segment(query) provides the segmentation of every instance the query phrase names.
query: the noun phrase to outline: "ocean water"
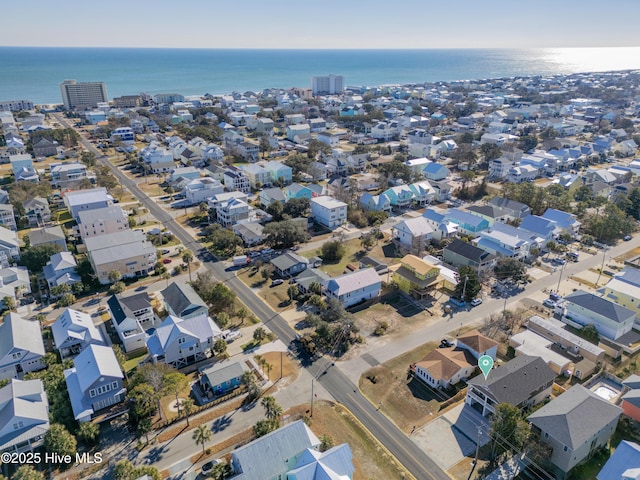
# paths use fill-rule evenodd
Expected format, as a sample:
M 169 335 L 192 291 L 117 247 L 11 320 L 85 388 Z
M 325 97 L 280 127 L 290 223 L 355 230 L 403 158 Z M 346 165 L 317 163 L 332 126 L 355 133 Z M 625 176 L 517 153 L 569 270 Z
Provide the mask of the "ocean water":
M 640 48 L 535 49 L 531 50 L 465 49 L 418 50 L 247 50 L 80 48 L 0 47 L 0 100 L 27 99 L 37 103 L 61 103 L 59 83 L 68 78 L 83 81 L 105 81 L 109 97 L 146 92 L 151 94 L 175 92 L 186 95 L 213 94 L 269 88 L 309 87 L 312 76 L 332 73 L 345 76 L 345 85 L 374 85 L 491 78 L 533 75 L 564 74 L 580 72 L 640 69 Z

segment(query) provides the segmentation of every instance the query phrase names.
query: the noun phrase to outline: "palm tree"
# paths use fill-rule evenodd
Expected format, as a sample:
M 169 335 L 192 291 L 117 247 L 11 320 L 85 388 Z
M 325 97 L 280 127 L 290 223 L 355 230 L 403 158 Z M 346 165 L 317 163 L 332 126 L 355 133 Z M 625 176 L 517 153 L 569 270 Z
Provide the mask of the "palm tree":
M 274 397 L 270 396 L 267 396 L 262 399 L 261 404 L 265 410 L 265 417 L 269 420 L 273 421 L 277 421 L 283 413 L 283 409 L 276 401 Z
M 194 401 L 189 397 L 184 399 L 181 402 L 181 406 L 185 414 L 186 419 L 187 423 L 187 428 L 189 425 L 189 416 L 193 413 L 195 406 Z
M 237 310 L 236 315 L 239 319 L 240 317 L 241 324 L 244 324 L 244 320 L 245 320 L 248 314 L 248 309 L 247 311 L 246 307 L 242 307 Z
M 202 445 L 203 455 L 205 451 L 205 443 L 209 442 L 212 438 L 212 434 L 211 429 L 207 428 L 206 424 L 201 424 L 195 428 L 192 438 L 195 441 L 196 445 Z
M 191 251 L 187 250 L 186 250 L 182 253 L 182 257 L 181 257 L 183 262 L 187 263 L 188 267 L 189 277 L 189 281 L 192 282 L 190 266 L 192 261 L 193 261 L 194 257 Z

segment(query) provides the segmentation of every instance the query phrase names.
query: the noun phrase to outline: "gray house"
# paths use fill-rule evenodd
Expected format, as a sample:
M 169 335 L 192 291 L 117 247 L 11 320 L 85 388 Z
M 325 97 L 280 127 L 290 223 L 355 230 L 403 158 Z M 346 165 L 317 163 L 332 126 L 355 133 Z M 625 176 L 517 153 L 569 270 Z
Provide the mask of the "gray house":
M 101 345 L 105 344 L 104 340 L 99 330 L 96 328 L 90 315 L 70 308 L 68 308 L 56 319 L 51 328 L 55 345 L 60 354 L 63 359 L 77 355 L 90 344 Z
M 199 384 L 207 397 L 212 398 L 226 394 L 240 387 L 242 377 L 245 371 L 249 371 L 247 364 L 242 360 L 232 362 L 221 362 L 217 363 L 212 366 L 201 371 L 201 375 L 199 379 Z
M 3 322 L 0 326 L 0 379 L 21 378 L 26 373 L 44 369 L 46 366 L 43 360 L 45 351 L 39 322 L 25 319 L 16 313 L 12 313 L 6 315 Z
M 167 311 L 170 315 L 176 316 L 185 319 L 208 315 L 208 307 L 191 286 L 185 283 L 180 284 L 173 282 L 168 287 L 161 291 Z
M 564 478 L 570 470 L 584 460 L 588 458 L 599 448 L 606 445 L 616 428 L 622 409 L 602 398 L 580 385 L 575 385 L 555 399 L 532 414 L 528 419 L 540 435 L 541 441 L 552 447 L 553 451 L 551 461 L 556 470 L 557 478 Z
M 126 353 L 146 348 L 146 337 L 145 330 L 149 329 L 155 325 L 157 318 L 153 310 L 151 303 L 151 299 L 145 291 L 128 297 L 124 297 L 120 295 L 114 295 L 110 297 L 107 303 L 111 316 L 112 323 L 117 332 Z
M 523 203 L 512 200 L 502 197 L 497 196 L 493 198 L 487 203 L 490 205 L 499 207 L 506 211 L 509 216 L 515 219 L 521 219 L 531 214 L 531 208 Z
M 60 226 L 56 225 L 55 226 L 47 227 L 36 230 L 32 230 L 28 233 L 31 247 L 48 244 L 56 244 L 60 246 L 62 251 L 67 251 L 67 244 L 65 235 Z
M 475 269 L 481 275 L 492 269 L 496 260 L 496 256 L 467 242 L 464 242 L 458 239 L 455 239 L 443 249 L 443 259 L 446 263 L 455 267 L 467 266 Z
M 99 411 L 125 400 L 126 392 L 123 382 L 124 377 L 112 348 L 102 345 L 88 345 L 74 360 L 74 367 L 63 371 L 75 419 L 80 422 L 90 421 L 94 414 Z
M 44 437 L 50 426 L 48 413 L 49 407 L 47 396 L 42 383 L 40 379 L 25 381 L 13 379 L 0 390 L 0 417 L 2 421 L 0 425 L 0 451 L 17 452 L 31 451 L 35 448 L 42 446 Z
M 167 317 L 164 321 L 147 340 L 147 347 L 153 359 L 166 363 L 178 368 L 203 360 L 211 356 L 211 349 L 216 339 L 222 337 L 222 332 L 208 315 L 201 315 L 184 319 L 174 316 Z
M 287 252 L 272 259 L 270 263 L 275 267 L 275 271 L 279 276 L 284 278 L 293 276 L 305 270 L 308 265 L 308 261 L 306 258 L 291 252 Z
M 468 388 L 465 403 L 475 408 L 484 416 L 494 413 L 496 404 L 507 403 L 521 409 L 533 406 L 550 396 L 553 383 L 556 375 L 541 357 L 525 355 L 521 355 L 490 371 L 486 380 L 482 374 L 475 377 L 468 382 Z

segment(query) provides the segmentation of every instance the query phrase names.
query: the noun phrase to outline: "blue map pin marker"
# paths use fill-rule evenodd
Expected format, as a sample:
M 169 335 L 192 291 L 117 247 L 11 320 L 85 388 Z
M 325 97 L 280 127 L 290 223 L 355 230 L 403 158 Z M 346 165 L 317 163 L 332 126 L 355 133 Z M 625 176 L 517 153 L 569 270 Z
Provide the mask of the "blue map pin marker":
M 482 355 L 478 360 L 478 365 L 484 376 L 485 380 L 487 379 L 489 373 L 492 369 L 494 364 L 494 361 L 492 357 L 488 355 Z

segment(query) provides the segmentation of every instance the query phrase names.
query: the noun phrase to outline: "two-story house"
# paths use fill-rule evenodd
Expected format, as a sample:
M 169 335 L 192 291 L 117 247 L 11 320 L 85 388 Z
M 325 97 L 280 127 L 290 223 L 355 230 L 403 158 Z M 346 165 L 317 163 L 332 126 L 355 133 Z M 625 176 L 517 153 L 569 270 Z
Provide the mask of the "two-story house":
M 17 226 L 15 216 L 14 208 L 12 204 L 0 204 L 0 225 L 8 229 L 15 231 L 17 230 Z
M 212 348 L 216 339 L 222 337 L 222 332 L 208 315 L 202 315 L 186 319 L 170 315 L 162 323 L 147 339 L 146 343 L 150 354 L 155 361 L 163 362 L 178 368 L 209 358 L 212 354 Z
M 485 380 L 484 375 L 479 375 L 471 379 L 468 383 L 468 388 L 465 403 L 475 408 L 485 416 L 494 413 L 496 405 L 506 403 L 521 409 L 531 407 L 550 397 L 552 385 L 556 375 L 542 358 L 525 355 L 520 355 L 500 366 L 491 370 Z
M 182 283 L 172 282 L 168 287 L 161 291 L 162 296 L 164 300 L 164 304 L 167 311 L 170 315 L 185 319 L 193 318 L 201 316 L 207 316 L 209 311 L 208 306 L 188 283 Z
M 145 331 L 155 326 L 157 319 L 152 306 L 150 296 L 145 292 L 125 297 L 119 294 L 111 296 L 107 302 L 107 306 L 109 310 L 112 323 L 124 347 L 126 353 L 132 352 L 146 347 L 146 336 Z
M 0 226 L 0 266 L 4 267 L 8 267 L 11 263 L 20 259 L 20 251 L 17 233 L 4 227 Z
M 235 191 L 245 193 L 249 193 L 251 190 L 251 184 L 249 178 L 244 171 L 234 167 L 229 167 L 224 173 L 223 178 L 223 182 L 226 188 L 230 191 Z
M 315 222 L 330 229 L 335 229 L 345 224 L 347 220 L 347 204 L 343 202 L 328 196 L 320 196 L 311 199 L 311 216 Z
M 563 307 L 561 320 L 570 325 L 577 328 L 582 328 L 587 325 L 594 325 L 600 335 L 611 340 L 616 340 L 632 330 L 636 317 L 635 311 L 583 290 L 578 290 L 564 297 Z
M 224 191 L 224 186 L 216 179 L 207 177 L 203 178 L 199 178 L 189 181 L 184 187 L 182 191 L 184 195 L 186 205 L 199 205 L 200 203 L 205 202 L 211 197 Z
M 241 199 L 235 198 L 230 198 L 226 200 L 216 202 L 215 207 L 217 223 L 225 227 L 231 227 L 241 221 L 248 219 L 251 208 L 247 202 Z
M 126 397 L 126 389 L 123 383 L 124 376 L 121 370 L 112 347 L 91 344 L 80 353 L 74 360 L 74 367 L 63 371 L 70 399 L 74 417 L 79 422 L 89 422 L 97 412 L 113 405 L 124 401 Z
M 67 308 L 56 320 L 52 325 L 51 328 L 55 346 L 63 359 L 75 356 L 91 344 L 98 345 L 105 345 L 105 342 L 100 331 L 96 328 L 90 315 L 70 308 Z
M 257 164 L 245 164 L 238 167 L 240 169 L 246 174 L 250 181 L 251 188 L 255 189 L 259 189 L 261 187 L 270 186 L 272 183 L 271 172 L 263 167 Z
M 80 276 L 76 273 L 77 264 L 73 255 L 69 252 L 59 252 L 51 256 L 49 261 L 43 269 L 43 274 L 50 289 L 55 286 L 64 284 L 71 285 L 81 281 Z
M 455 267 L 467 266 L 475 269 L 479 275 L 484 275 L 490 273 L 496 261 L 495 255 L 475 246 L 468 242 L 464 242 L 458 239 L 455 239 L 443 249 L 443 259 L 446 263 Z
M 118 271 L 123 278 L 144 277 L 154 270 L 154 266 L 157 260 L 156 247 L 147 241 L 143 232 L 128 230 L 107 234 L 88 237 L 84 239 L 89 259 L 100 284 L 112 283 L 108 276 L 111 271 Z
M 598 449 L 607 445 L 616 428 L 622 409 L 597 395 L 581 385 L 575 385 L 526 418 L 533 426 L 534 431 L 538 433 L 541 442 L 551 447 L 552 451 L 550 460 L 557 478 L 562 479 L 577 465 L 589 457 Z
M 67 246 L 66 237 L 62 229 L 59 225 L 53 225 L 55 226 L 45 227 L 38 229 L 34 229 L 29 232 L 29 240 L 31 247 L 42 245 L 57 245 L 60 247 L 60 251 L 67 251 Z M 1 234 L 0 237 L 0 249 L 2 248 L 1 241 Z
M 393 265 L 389 269 L 393 274 L 393 280 L 397 283 L 400 290 L 410 295 L 420 299 L 431 294 L 434 290 L 442 285 L 442 279 L 439 278 L 440 269 L 436 266 L 416 256 L 409 254 L 402 258 L 399 264 Z
M 19 452 L 32 451 L 44 444 L 44 436 L 50 427 L 49 418 L 49 402 L 42 381 L 38 379 L 26 381 L 11 379 L 7 385 L 0 389 L 0 416 L 3 420 L 0 426 L 0 452 Z
M 323 290 L 327 298 L 334 298 L 340 301 L 346 307 L 348 307 L 367 300 L 378 298 L 381 290 L 382 282 L 380 277 L 374 268 L 367 268 L 359 270 L 339 276 L 323 282 Z
M 423 217 L 416 217 L 401 221 L 392 228 L 393 242 L 400 251 L 413 253 L 420 256 L 430 244 L 434 231 L 429 222 Z
M 105 208 L 113 204 L 113 199 L 107 192 L 106 188 L 102 187 L 98 188 L 66 192 L 64 195 L 64 202 L 73 218 L 77 221 L 79 221 L 78 214 L 82 211 L 92 210 L 101 208 Z
M 45 351 L 39 322 L 35 320 L 27 320 L 16 313 L 11 312 L 4 317 L 4 321 L 0 326 L 0 379 L 21 378 L 26 373 L 43 369 L 47 366 L 44 362 Z
M 25 211 L 25 214 L 28 220 L 30 229 L 43 226 L 51 221 L 51 213 L 49 203 L 46 198 L 38 197 L 34 197 L 23 202 L 22 204 Z
M 80 236 L 83 240 L 87 238 L 120 232 L 129 229 L 129 221 L 126 213 L 119 205 L 113 205 L 107 207 L 78 212 L 78 224 L 76 228 Z
M 65 189 L 74 186 L 81 181 L 88 178 L 88 173 L 87 166 L 78 162 L 74 162 L 72 163 L 63 163 L 51 165 L 50 169 L 51 173 L 51 182 L 53 186 L 61 189 Z

